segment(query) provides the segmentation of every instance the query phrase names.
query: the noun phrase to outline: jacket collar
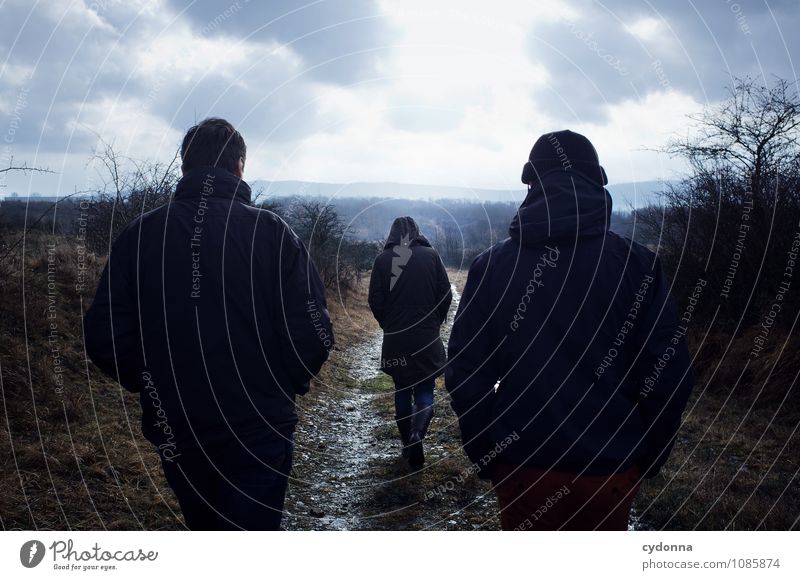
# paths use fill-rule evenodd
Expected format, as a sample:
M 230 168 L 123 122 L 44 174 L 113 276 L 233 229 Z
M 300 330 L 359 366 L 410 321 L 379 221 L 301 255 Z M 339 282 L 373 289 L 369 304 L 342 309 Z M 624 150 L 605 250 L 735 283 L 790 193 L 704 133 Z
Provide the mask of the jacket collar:
M 538 183 L 532 187 L 511 223 L 509 230 L 510 237 L 522 245 L 538 245 L 550 241 L 573 241 L 579 238 L 602 235 L 608 231 L 612 208 L 612 200 L 608 191 L 601 185 L 577 172 L 569 172 L 554 170 L 541 175 Z
M 247 204 L 251 204 L 251 188 L 246 182 L 227 170 L 217 167 L 206 166 L 195 168 L 184 174 L 176 186 L 175 199 L 188 199 L 209 196 L 219 198 L 234 199 Z

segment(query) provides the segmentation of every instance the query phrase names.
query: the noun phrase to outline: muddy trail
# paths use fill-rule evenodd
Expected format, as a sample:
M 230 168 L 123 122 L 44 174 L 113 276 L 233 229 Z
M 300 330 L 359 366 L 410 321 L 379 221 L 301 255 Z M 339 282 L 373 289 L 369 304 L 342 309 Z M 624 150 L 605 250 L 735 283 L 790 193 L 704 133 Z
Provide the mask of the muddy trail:
M 392 380 L 378 370 L 382 337 L 380 329 L 366 332 L 361 328 L 347 346 L 333 352 L 321 382 L 314 385 L 313 393 L 299 403 L 300 422 L 297 429 L 295 463 L 287 497 L 285 528 L 291 530 L 384 530 L 405 529 L 454 530 L 497 529 L 496 504 L 488 485 L 474 477 L 461 448 L 456 419 L 450 408 L 441 379 L 437 381 L 434 418 L 425 444 L 427 463 L 421 471 L 414 474 L 400 456 L 399 437 L 394 421 Z M 447 340 L 460 295 L 453 284 L 453 301 L 447 323 L 442 330 L 443 339 Z

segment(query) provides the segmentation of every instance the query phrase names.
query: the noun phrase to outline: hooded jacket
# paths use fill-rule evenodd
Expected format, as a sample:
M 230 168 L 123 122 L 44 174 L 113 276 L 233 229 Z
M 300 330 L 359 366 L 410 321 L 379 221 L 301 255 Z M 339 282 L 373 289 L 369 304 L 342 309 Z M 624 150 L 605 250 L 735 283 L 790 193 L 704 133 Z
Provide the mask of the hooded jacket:
M 445 363 L 445 351 L 440 335 L 440 326 L 445 322 L 452 298 L 450 283 L 444 266 L 438 254 L 420 232 L 414 220 L 409 217 L 401 217 L 394 220 L 382 253 L 375 260 L 370 278 L 369 305 L 384 334 L 382 349 L 381 368 L 399 384 L 408 386 L 440 375 Z
M 609 193 L 597 182 L 576 171 L 547 170 L 532 188 L 509 227 L 510 237 L 479 255 L 472 264 L 450 337 L 446 384 L 459 420 L 466 451 L 485 477 L 492 475 L 490 465 L 500 462 L 585 474 L 614 474 L 635 465 L 648 477 L 657 473 L 669 454 L 693 382 L 686 342 L 657 257 L 645 247 L 608 231 L 612 205 Z
M 250 205 L 250 187 L 230 172 L 214 167 L 201 167 L 184 174 L 170 203 L 141 216 L 128 225 L 115 241 L 84 324 L 86 350 L 93 362 L 129 390 L 140 393 L 143 434 L 161 450 L 163 459 L 200 446 L 221 444 L 252 435 L 276 435 L 292 430 L 296 422 L 295 395 L 307 392 L 309 379 L 320 370 L 334 341 L 321 280 L 301 241 L 277 215 Z

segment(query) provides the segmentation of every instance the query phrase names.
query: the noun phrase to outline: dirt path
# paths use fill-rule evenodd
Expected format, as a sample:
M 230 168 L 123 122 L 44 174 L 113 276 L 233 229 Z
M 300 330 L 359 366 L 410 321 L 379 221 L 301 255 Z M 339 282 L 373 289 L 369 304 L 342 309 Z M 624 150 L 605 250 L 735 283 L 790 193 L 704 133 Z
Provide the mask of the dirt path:
M 291 482 L 287 498 L 287 515 L 284 526 L 291 530 L 343 530 L 364 528 L 362 507 L 365 489 L 374 484 L 369 469 L 370 462 L 376 459 L 388 459 L 394 455 L 395 449 L 379 447 L 374 434 L 383 421 L 375 406 L 376 393 L 361 389 L 360 383 L 376 376 L 382 336 L 379 332 L 339 354 L 348 378 L 341 391 L 330 385 L 324 386 L 325 392 L 301 409 L 301 419 L 296 436 L 295 480 Z
M 323 385 L 324 392 L 301 407 L 301 420 L 296 434 L 297 447 L 294 472 L 298 479 L 293 481 L 287 496 L 287 515 L 284 526 L 291 530 L 330 530 L 371 529 L 371 516 L 366 509 L 372 490 L 381 483 L 371 465 L 377 462 L 390 462 L 397 458 L 397 445 L 386 445 L 377 432 L 387 426 L 380 410 L 379 399 L 385 398 L 386 393 L 365 386 L 383 377 L 379 367 L 382 338 L 382 332 L 378 331 L 334 354 L 331 364 L 333 376 L 343 380 L 344 386 L 339 390 L 332 384 Z
M 365 484 L 369 486 L 369 478 L 366 472 L 371 458 L 382 452 L 369 437 L 381 420 L 372 409 L 370 394 L 356 393 L 341 402 L 330 400 L 317 410 L 327 416 L 326 434 L 322 437 L 313 424 L 306 429 L 298 430 L 297 438 L 303 440 L 298 452 L 297 463 L 313 461 L 314 467 L 303 481 L 293 481 L 287 500 L 287 517 L 285 523 L 287 529 L 345 530 L 362 528 L 360 508 Z
M 416 529 L 459 529 L 494 528 L 494 501 L 486 485 L 463 475 L 469 467 L 461 451 L 456 422 L 441 384 L 437 388 L 436 415 L 426 445 L 428 464 L 420 473 L 411 473 L 399 454 L 399 442 L 393 420 L 393 388 L 390 379 L 378 370 L 382 333 L 378 331 L 334 354 L 329 365 L 326 384 L 317 386 L 316 394 L 298 405 L 301 418 L 296 437 L 295 467 L 287 498 L 287 516 L 283 524 L 290 530 Z M 447 324 L 442 330 L 443 339 L 447 339 L 460 294 L 453 284 L 453 302 Z

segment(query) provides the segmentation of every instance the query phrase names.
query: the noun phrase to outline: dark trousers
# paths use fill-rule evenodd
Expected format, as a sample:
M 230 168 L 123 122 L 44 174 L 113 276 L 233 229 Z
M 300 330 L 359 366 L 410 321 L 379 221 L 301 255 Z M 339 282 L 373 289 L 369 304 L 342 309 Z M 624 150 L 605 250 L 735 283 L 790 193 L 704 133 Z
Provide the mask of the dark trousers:
M 271 433 L 269 437 L 249 439 L 242 444 L 234 440 L 223 446 L 183 452 L 172 461 L 161 459 L 167 481 L 176 494 L 188 528 L 192 530 L 279 530 L 293 454 L 293 433 L 282 437 Z
M 499 504 L 502 530 L 626 530 L 633 500 L 639 488 L 641 476 L 636 466 L 617 474 L 594 476 L 552 471 L 517 465 L 501 464 L 496 467 L 492 477 Z
M 396 419 L 403 419 L 409 417 L 413 414 L 413 405 L 419 410 L 433 405 L 435 384 L 435 379 L 431 378 L 411 386 L 400 385 L 395 381 L 395 415 Z

